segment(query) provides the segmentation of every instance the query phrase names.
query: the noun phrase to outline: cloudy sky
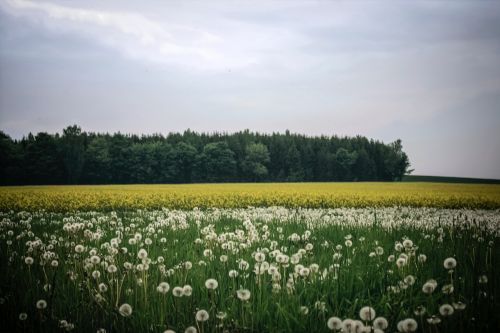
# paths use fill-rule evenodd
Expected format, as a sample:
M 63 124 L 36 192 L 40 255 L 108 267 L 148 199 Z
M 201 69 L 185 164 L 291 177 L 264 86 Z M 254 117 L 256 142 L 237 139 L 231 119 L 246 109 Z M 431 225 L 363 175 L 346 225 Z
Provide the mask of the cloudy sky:
M 54 1 L 0 0 L 0 129 L 17 139 L 30 132 L 60 132 L 65 126 L 76 123 L 87 131 L 139 133 L 165 133 L 189 128 L 198 131 L 238 131 L 246 128 L 260 132 L 289 131 L 315 135 L 362 135 L 387 142 L 401 138 L 416 174 L 500 178 L 500 1 L 442 1 L 436 2 L 400 1 L 131 1 L 117 0 Z

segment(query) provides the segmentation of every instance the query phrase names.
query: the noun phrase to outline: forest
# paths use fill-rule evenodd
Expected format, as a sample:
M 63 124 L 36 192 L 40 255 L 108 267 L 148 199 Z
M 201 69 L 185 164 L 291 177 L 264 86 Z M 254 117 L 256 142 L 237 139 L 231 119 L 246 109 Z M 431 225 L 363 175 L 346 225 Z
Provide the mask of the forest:
M 351 137 L 327 136 L 309 136 L 287 132 L 281 133 L 263 134 L 247 130 L 234 133 L 199 133 L 189 130 L 179 133 L 144 135 L 97 133 L 84 131 L 76 125 L 66 127 L 61 133 L 50 134 L 43 131 L 35 135 L 31 133 L 19 140 L 15 140 L 0 130 L 0 185 L 75 184 L 110 184 L 252 182 L 377 181 L 396 181 L 411 172 L 409 158 L 403 150 L 401 139 L 388 144 L 361 136 Z

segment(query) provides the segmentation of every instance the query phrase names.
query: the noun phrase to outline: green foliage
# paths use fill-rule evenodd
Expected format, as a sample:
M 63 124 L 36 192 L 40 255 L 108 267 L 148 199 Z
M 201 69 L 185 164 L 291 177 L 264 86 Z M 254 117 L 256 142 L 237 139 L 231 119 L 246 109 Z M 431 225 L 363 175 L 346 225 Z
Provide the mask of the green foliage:
M 388 322 L 385 332 L 497 332 L 500 322 L 500 288 L 498 270 L 500 266 L 499 218 L 495 211 L 391 208 L 317 210 L 272 207 L 229 210 L 150 210 L 101 212 L 83 211 L 62 214 L 43 211 L 0 212 L 0 310 L 3 332 L 98 332 L 101 328 L 109 332 L 163 332 L 168 329 L 183 333 L 190 326 L 198 327 L 198 332 L 334 332 L 327 327 L 328 318 L 360 320 L 360 310 L 367 305 Z M 406 318 L 418 321 L 414 331 L 397 329 Z M 365 318 L 360 324 L 364 332 L 376 332 L 373 321 Z M 196 321 L 196 312 L 202 309 L 208 311 L 209 317 L 205 322 Z M 216 290 L 209 290 L 206 285 L 208 278 L 218 281 Z M 249 298 L 244 300 L 238 297 L 238 289 L 248 290 Z M 119 313 L 123 303 L 131 307 L 130 315 Z M 443 313 L 442 306 L 452 306 L 453 313 Z M 36 305 L 41 299 L 48 307 L 37 309 Z M 169 287 L 163 291 L 157 288 L 166 283 Z M 428 323 L 437 317 L 441 323 Z
M 270 161 L 270 157 L 269 152 L 267 148 L 264 144 L 260 143 L 252 143 L 247 146 L 246 151 L 246 156 L 242 164 L 242 168 L 246 175 L 252 180 L 257 181 L 265 178 L 268 174 L 268 170 L 266 166 Z
M 183 133 L 171 133 L 166 136 L 159 135 L 141 136 L 136 135 L 87 133 L 75 125 L 65 128 L 61 136 L 57 134 L 39 133 L 35 136 L 30 134 L 17 142 L 0 131 L 0 184 L 6 185 L 25 184 L 110 184 L 157 183 L 289 181 L 385 181 L 400 180 L 409 170 L 409 159 L 402 149 L 401 140 L 388 144 L 358 136 L 353 138 L 332 136 L 310 137 L 289 132 L 268 134 L 253 133 L 247 130 L 233 134 L 221 133 L 198 133 L 188 130 Z

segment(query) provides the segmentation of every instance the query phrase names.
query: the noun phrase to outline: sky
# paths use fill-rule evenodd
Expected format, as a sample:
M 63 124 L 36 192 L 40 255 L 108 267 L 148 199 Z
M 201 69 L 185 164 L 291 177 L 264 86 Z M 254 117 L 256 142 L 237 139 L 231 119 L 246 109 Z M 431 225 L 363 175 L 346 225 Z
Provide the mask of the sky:
M 416 174 L 492 178 L 500 179 L 500 1 L 159 1 L 92 0 L 56 1 L 0 0 L 0 129 L 17 140 L 30 132 L 61 132 L 67 125 L 78 124 L 84 131 L 145 134 L 179 132 L 189 129 L 204 132 L 249 130 L 269 133 L 289 131 L 310 135 L 361 135 L 388 143 L 400 139 Z

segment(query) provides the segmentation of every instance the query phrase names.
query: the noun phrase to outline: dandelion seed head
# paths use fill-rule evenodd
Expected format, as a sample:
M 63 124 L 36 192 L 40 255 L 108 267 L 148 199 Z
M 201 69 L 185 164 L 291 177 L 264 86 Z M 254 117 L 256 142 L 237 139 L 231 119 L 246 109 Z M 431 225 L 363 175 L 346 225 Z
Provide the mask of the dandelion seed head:
M 331 330 L 340 330 L 342 327 L 342 321 L 340 318 L 336 317 L 330 317 L 327 322 L 327 327 Z
M 47 307 L 47 302 L 45 300 L 41 299 L 36 302 L 36 305 L 37 309 L 43 310 L 44 309 Z
M 207 279 L 205 283 L 205 287 L 210 290 L 214 290 L 218 287 L 218 283 L 216 279 L 210 278 L 211 279 Z
M 195 316 L 197 321 L 200 322 L 204 322 L 208 320 L 209 318 L 209 313 L 205 310 L 202 309 L 202 310 L 197 311 L 196 316 Z
M 374 319 L 376 315 L 376 314 L 375 310 L 372 307 L 366 306 L 360 309 L 359 316 L 363 321 L 370 321 Z
M 132 313 L 132 308 L 129 304 L 125 303 L 119 307 L 119 313 L 124 317 L 129 317 Z
M 446 259 L 445 259 L 443 263 L 444 268 L 449 269 L 447 270 L 453 269 L 455 268 L 457 264 L 456 259 L 450 257 Z

